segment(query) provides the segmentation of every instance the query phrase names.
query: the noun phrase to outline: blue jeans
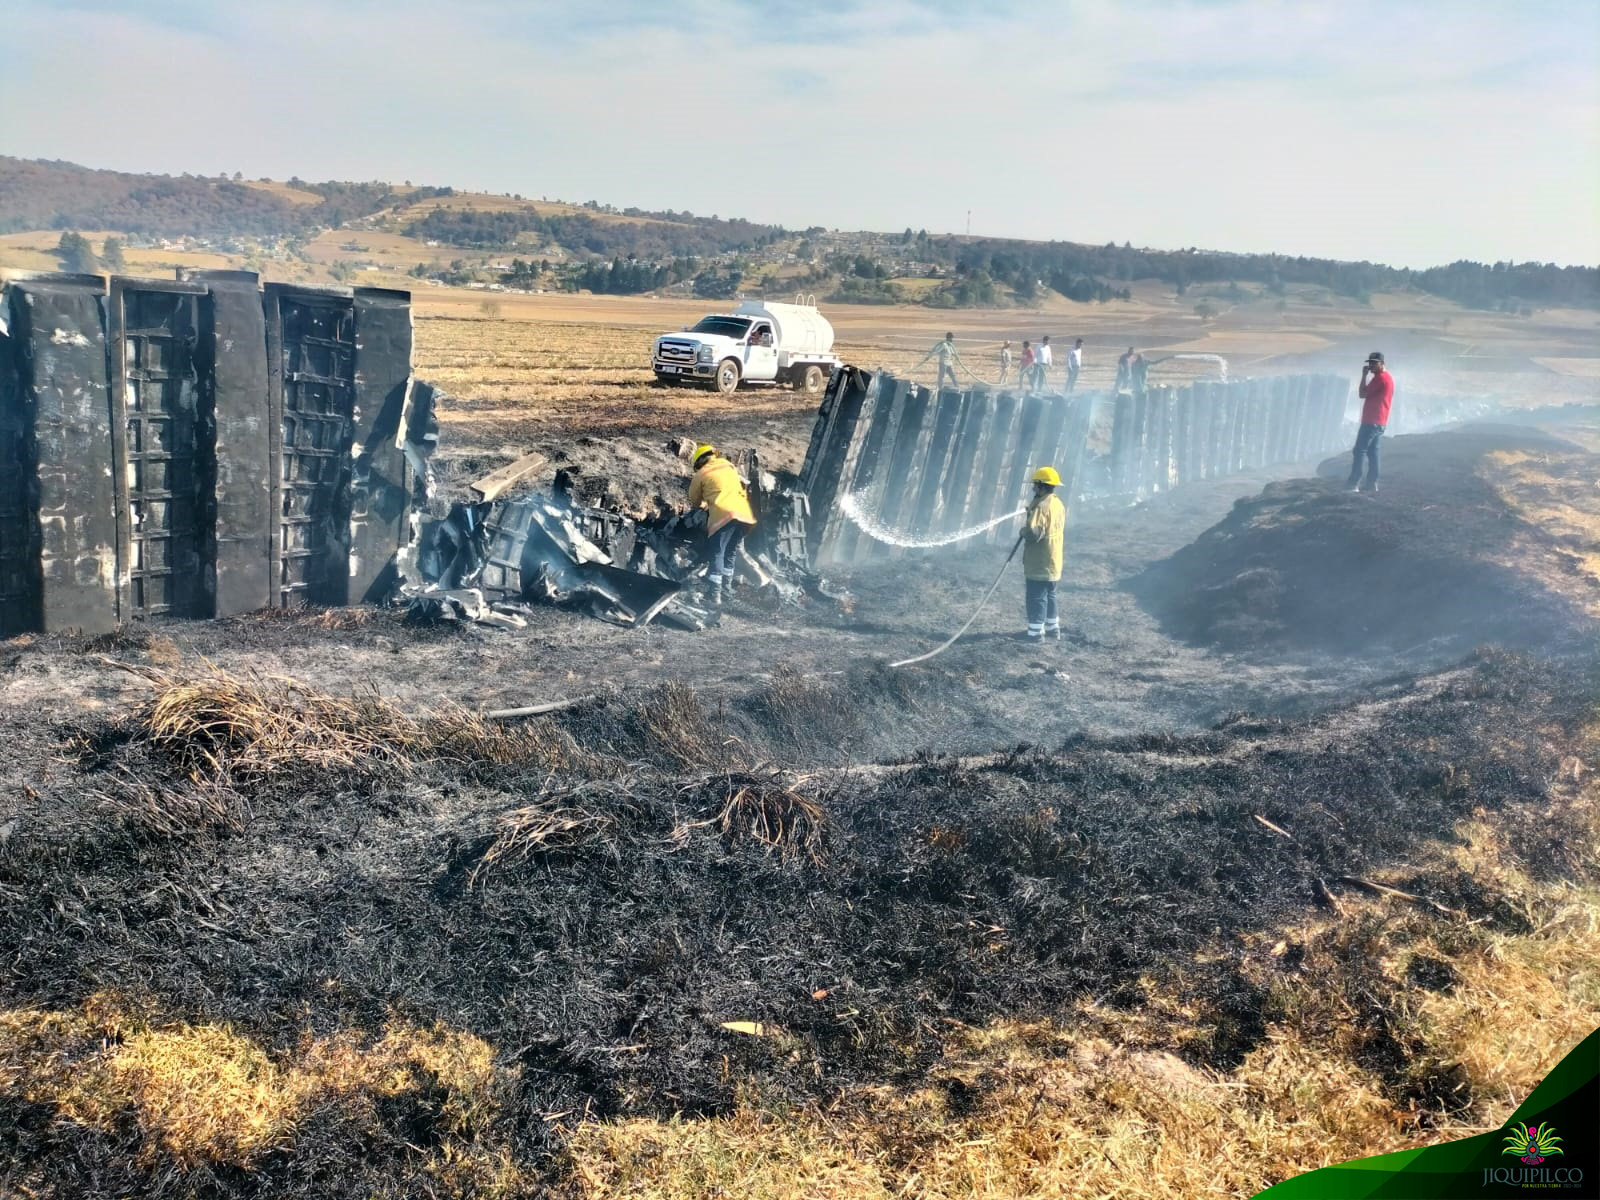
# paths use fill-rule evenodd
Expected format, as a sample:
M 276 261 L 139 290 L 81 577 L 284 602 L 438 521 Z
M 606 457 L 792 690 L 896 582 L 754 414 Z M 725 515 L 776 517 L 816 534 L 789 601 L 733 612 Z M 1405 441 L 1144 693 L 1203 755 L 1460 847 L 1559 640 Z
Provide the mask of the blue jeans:
M 725 576 L 730 579 L 734 577 L 737 551 L 748 527 L 738 520 L 730 520 L 716 531 L 708 536 L 708 576 L 711 581 L 719 581 Z
M 1379 479 L 1380 453 L 1380 441 L 1386 427 L 1362 423 L 1352 454 L 1352 468 L 1346 486 L 1354 486 L 1362 482 L 1363 456 L 1366 461 L 1366 473 L 1365 486 L 1375 486 Z
M 1047 631 L 1053 633 L 1059 632 L 1059 618 L 1057 604 L 1057 581 L 1027 579 L 1025 583 L 1026 609 L 1029 637 L 1040 637 Z

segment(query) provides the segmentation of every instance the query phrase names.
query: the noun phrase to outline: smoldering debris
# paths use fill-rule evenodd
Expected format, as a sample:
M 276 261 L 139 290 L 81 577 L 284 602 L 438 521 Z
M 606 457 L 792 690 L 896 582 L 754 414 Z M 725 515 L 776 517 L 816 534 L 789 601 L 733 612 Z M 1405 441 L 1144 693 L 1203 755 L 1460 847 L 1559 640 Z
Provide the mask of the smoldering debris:
M 678 511 L 660 499 L 652 512 L 631 514 L 580 499 L 594 487 L 567 469 L 556 472 L 549 494 L 486 502 L 454 504 L 444 518 L 423 523 L 415 542 L 397 556 L 397 584 L 392 600 L 420 620 L 469 620 L 517 626 L 532 606 L 545 605 L 581 612 L 620 626 L 642 628 L 658 620 L 694 632 L 719 622 L 717 610 L 700 601 L 693 585 L 704 570 L 705 513 Z M 748 481 L 757 524 L 739 553 L 738 580 L 769 609 L 802 603 L 806 595 L 837 599 L 810 570 L 806 558 L 806 496 L 763 468 L 753 450 L 735 458 Z M 500 489 L 500 474 L 490 477 L 491 490 Z M 527 460 L 514 465 L 525 476 Z

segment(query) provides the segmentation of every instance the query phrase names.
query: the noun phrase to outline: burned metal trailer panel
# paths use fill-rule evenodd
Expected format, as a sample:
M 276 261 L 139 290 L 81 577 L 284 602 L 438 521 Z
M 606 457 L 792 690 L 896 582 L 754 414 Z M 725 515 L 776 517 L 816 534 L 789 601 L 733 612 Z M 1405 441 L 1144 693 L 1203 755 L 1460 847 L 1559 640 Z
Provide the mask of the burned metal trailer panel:
M 54 275 L 14 277 L 0 294 L 0 633 L 66 630 L 104 631 L 130 619 L 226 615 L 271 605 L 340 604 L 367 597 L 393 576 L 392 556 L 411 539 L 411 463 L 432 447 L 408 442 L 412 391 L 409 295 L 385 290 L 321 290 L 259 284 L 243 272 L 187 272 L 177 281 Z
M 356 329 L 355 388 L 348 594 L 350 600 L 372 600 L 384 591 L 394 550 L 408 539 L 411 478 L 400 434 L 410 400 L 413 329 L 409 292 L 362 287 L 354 295 Z
M 104 323 L 104 280 L 97 276 L 57 276 L 22 280 L 8 286 L 8 325 L 14 387 L 6 423 L 24 422 L 22 441 L 31 459 L 22 466 L 33 487 L 30 509 L 35 529 L 24 532 L 20 538 L 37 557 L 23 572 L 37 585 L 37 593 L 23 603 L 36 614 L 35 628 L 48 632 L 74 628 L 97 632 L 113 629 L 117 619 L 116 596 L 118 574 L 116 489 L 111 424 L 107 401 L 107 354 Z
M 1210 381 L 1110 393 L 1049 394 L 985 388 L 937 393 L 886 373 L 846 368 L 834 374 L 819 410 L 800 480 L 811 501 L 810 547 L 815 565 L 847 564 L 903 552 L 904 543 L 947 536 L 1001 519 L 1026 503 L 1033 468 L 1054 465 L 1069 503 L 1086 497 L 1132 501 L 1191 482 L 1335 452 L 1343 447 L 1348 382 L 1335 376 L 1301 375 L 1258 380 Z M 846 497 L 902 543 L 866 537 L 844 503 Z M 996 542 L 1011 534 L 997 525 L 986 532 Z
M 256 274 L 232 271 L 186 271 L 181 278 L 204 287 L 208 298 L 201 311 L 201 348 L 209 369 L 206 384 L 212 418 L 214 615 L 223 616 L 255 610 L 272 604 L 270 548 L 275 530 L 271 447 L 277 429 L 269 413 L 264 309 Z
M 349 293 L 268 284 L 265 290 L 269 409 L 281 431 L 274 476 L 278 533 L 271 550 L 275 607 L 291 607 L 300 604 L 344 605 L 348 601 L 351 453 L 355 399 L 355 311 Z
M 201 344 L 200 313 L 206 289 L 195 284 L 117 279 L 112 280 L 108 301 L 112 457 L 123 469 L 115 471 L 118 558 L 117 617 L 121 620 L 153 616 L 210 617 L 214 611 L 214 423 L 211 409 L 209 347 Z
M 15 293 L 0 293 L 0 637 L 42 628 L 38 502 L 31 393 L 25 392 L 20 367 L 20 347 L 12 340 L 21 328 L 8 309 Z

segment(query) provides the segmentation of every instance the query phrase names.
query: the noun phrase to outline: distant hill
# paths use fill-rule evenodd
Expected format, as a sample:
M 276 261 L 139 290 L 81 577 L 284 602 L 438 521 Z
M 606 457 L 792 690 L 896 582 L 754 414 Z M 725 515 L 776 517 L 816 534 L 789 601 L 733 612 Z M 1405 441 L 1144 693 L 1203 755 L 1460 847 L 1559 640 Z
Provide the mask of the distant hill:
M 304 244 L 333 229 L 388 236 L 385 268 L 443 282 L 632 293 L 684 287 L 708 297 L 761 288 L 812 290 L 836 301 L 925 304 L 942 308 L 1033 302 L 1045 288 L 1082 303 L 1125 297 L 1132 280 L 1161 280 L 1182 295 L 1191 285 L 1255 286 L 1281 297 L 1288 285 L 1316 285 L 1361 302 L 1375 292 L 1414 288 L 1472 307 L 1513 312 L 1548 306 L 1600 307 L 1600 268 L 1461 261 L 1422 271 L 1294 256 L 962 237 L 905 230 L 902 234 L 829 232 L 817 227 L 798 232 L 739 219 L 460 193 L 451 188 L 354 182 L 256 181 L 219 177 L 140 175 L 0 156 L 0 234 L 49 230 L 108 230 L 145 237 L 254 241 L 247 253 L 268 257 L 282 251 L 271 243 L 287 240 L 302 257 Z
M 742 220 L 722 220 L 714 218 L 605 220 L 586 213 L 542 216 L 531 206 L 521 211 L 481 212 L 435 208 L 404 226 L 405 234 L 456 246 L 489 249 L 513 247 L 529 238 L 604 257 L 621 256 L 653 260 L 707 256 L 768 246 L 786 234 L 781 227 L 765 226 Z
M 293 179 L 289 188 L 264 187 L 238 179 L 133 174 L 87 168 L 68 163 L 0 157 L 0 233 L 45 229 L 108 229 L 155 237 L 284 237 L 334 227 L 399 202 L 416 202 L 429 190 L 406 189 L 404 196 L 385 183 L 306 183 Z

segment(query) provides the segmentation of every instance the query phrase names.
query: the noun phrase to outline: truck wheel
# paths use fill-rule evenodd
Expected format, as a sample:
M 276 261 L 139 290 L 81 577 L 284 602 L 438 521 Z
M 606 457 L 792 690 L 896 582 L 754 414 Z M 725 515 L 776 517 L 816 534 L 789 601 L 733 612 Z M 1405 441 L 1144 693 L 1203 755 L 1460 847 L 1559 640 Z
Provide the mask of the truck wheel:
M 813 398 L 821 395 L 825 387 L 827 376 L 820 366 L 814 364 L 806 367 L 797 380 L 798 390 L 808 397 Z
M 719 365 L 714 380 L 715 390 L 724 395 L 731 395 L 737 390 L 741 377 L 741 370 L 737 360 L 731 358 L 723 360 Z

